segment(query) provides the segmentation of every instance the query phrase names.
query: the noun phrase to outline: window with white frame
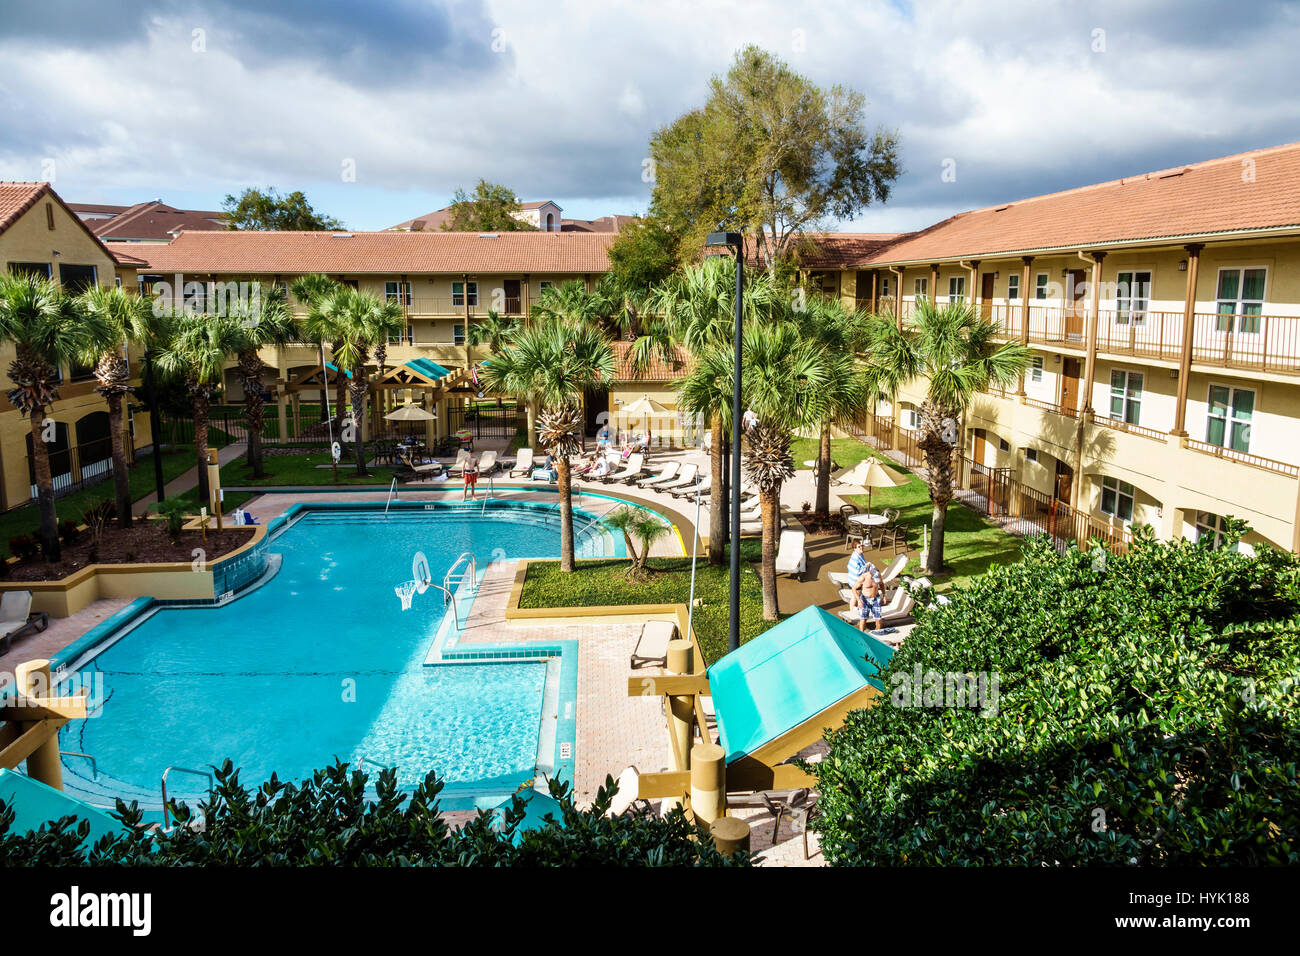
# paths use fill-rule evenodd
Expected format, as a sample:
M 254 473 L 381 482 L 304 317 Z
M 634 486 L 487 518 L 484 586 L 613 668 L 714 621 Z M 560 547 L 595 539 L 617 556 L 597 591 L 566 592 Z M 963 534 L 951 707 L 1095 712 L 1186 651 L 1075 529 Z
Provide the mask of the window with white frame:
M 1255 394 L 1253 390 L 1220 385 L 1210 385 L 1208 400 L 1206 441 L 1211 444 L 1243 452 L 1249 452 L 1251 427 L 1255 402 Z
M 1224 332 L 1235 330 L 1240 333 L 1258 333 L 1260 329 L 1260 317 L 1262 313 L 1266 284 L 1266 268 L 1223 268 L 1219 270 L 1216 296 L 1218 316 L 1216 330 Z
M 879 288 L 879 298 L 888 298 L 890 295 L 890 281 L 889 277 L 881 277 Z
M 1018 300 L 1020 297 L 1020 275 L 1012 272 L 1008 277 L 1007 296 L 1008 300 Z
M 453 335 L 453 344 L 459 346 L 465 344 L 465 325 L 458 323 L 452 325 Z
M 914 280 L 914 293 L 915 297 L 918 301 L 928 297 L 928 278 L 924 277 L 919 277 Z
M 1035 280 L 1035 299 L 1040 300 L 1044 300 L 1048 298 L 1049 286 L 1050 278 L 1048 273 L 1037 273 Z
M 1117 273 L 1116 302 L 1116 324 L 1128 324 L 1141 325 L 1145 323 L 1146 314 L 1149 304 L 1152 278 L 1150 271 L 1141 271 L 1125 270 Z
M 1033 462 L 1037 463 L 1039 460 L 1039 451 L 1035 448 L 1025 447 L 1024 452 L 1025 460 L 1029 462 Z
M 962 302 L 965 298 L 965 276 L 952 276 L 949 280 L 948 298 L 950 302 Z
M 1134 499 L 1135 493 L 1133 485 L 1112 477 L 1103 477 L 1102 481 L 1101 504 L 1102 513 L 1112 518 L 1125 522 L 1131 522 L 1133 515 Z
M 452 303 L 454 307 L 462 307 L 466 305 L 466 299 L 468 295 L 468 305 L 475 308 L 478 304 L 478 291 L 477 282 L 472 282 L 453 281 L 452 286 Z
M 550 280 L 541 280 L 539 283 L 539 290 L 544 291 L 547 289 L 554 287 L 554 282 Z
M 1116 369 L 1111 371 L 1110 384 L 1110 418 L 1130 424 L 1139 424 L 1143 387 L 1143 373 Z
M 1207 512 L 1197 512 L 1195 521 L 1196 531 L 1196 541 L 1205 543 L 1212 549 L 1221 548 L 1225 543 L 1227 531 L 1226 522 L 1222 516 Z
M 1031 360 L 1029 371 L 1029 379 L 1032 383 L 1037 384 L 1042 383 L 1044 376 L 1044 369 L 1045 361 L 1043 356 L 1034 356 Z
M 411 305 L 411 294 L 409 282 L 391 281 L 385 281 L 385 302 L 391 302 L 395 301 L 409 308 Z
M 915 405 L 908 403 L 903 403 L 900 407 L 900 426 L 907 430 L 918 430 L 920 427 L 920 418 L 918 409 Z

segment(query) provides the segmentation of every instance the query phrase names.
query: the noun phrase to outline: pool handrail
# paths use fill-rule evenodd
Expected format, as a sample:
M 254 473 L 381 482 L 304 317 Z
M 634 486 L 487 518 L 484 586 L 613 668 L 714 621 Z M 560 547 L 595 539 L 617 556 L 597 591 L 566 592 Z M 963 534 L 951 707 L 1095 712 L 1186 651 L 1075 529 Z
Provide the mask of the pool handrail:
M 163 830 L 167 829 L 170 813 L 167 795 L 167 783 L 168 775 L 173 771 L 206 777 L 209 784 L 209 796 L 215 788 L 215 781 L 213 775 L 210 771 L 200 770 L 173 765 L 164 770 L 161 780 L 161 791 L 163 811 Z
M 475 555 L 471 552 L 467 551 L 460 554 L 450 567 L 444 577 L 443 589 L 450 593 L 453 583 L 458 586 L 466 580 L 466 574 L 455 575 L 456 570 L 464 560 L 468 559 L 469 568 L 468 577 L 472 591 L 477 582 L 477 565 Z
M 397 476 L 394 476 L 391 482 L 384 514 L 387 515 L 392 501 L 396 495 Z
M 59 750 L 60 757 L 67 757 L 67 756 L 84 758 L 90 761 L 92 772 L 92 779 L 97 780 L 98 776 L 97 762 L 95 757 L 88 753 L 63 750 Z

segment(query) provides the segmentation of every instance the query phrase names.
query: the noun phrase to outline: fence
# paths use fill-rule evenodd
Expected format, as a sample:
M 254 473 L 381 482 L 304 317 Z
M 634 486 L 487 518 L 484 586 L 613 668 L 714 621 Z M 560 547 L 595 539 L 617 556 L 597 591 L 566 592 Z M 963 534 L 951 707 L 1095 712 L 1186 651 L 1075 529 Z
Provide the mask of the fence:
M 106 437 L 78 445 L 49 451 L 49 460 L 55 496 L 58 497 L 104 481 L 113 474 L 111 439 Z M 38 493 L 35 477 L 34 465 L 29 456 L 28 465 L 31 498 L 36 498 Z M 128 461 L 133 457 L 129 440 L 127 447 Z

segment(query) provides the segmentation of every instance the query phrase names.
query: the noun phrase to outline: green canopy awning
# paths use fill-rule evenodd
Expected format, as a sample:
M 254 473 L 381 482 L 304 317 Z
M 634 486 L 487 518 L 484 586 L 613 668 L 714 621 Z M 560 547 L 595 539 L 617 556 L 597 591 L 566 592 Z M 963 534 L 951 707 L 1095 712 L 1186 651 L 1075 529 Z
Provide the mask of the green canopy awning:
M 327 362 L 325 367 L 330 370 L 335 372 L 339 371 L 338 367 L 332 362 Z M 353 376 L 351 371 L 345 371 L 344 373 L 348 379 L 351 379 Z
M 511 842 L 518 845 L 524 832 L 541 828 L 550 823 L 563 827 L 564 821 L 561 805 L 556 799 L 535 789 L 528 789 L 518 794 L 525 803 L 525 815 L 515 831 Z M 498 827 L 504 824 L 506 811 L 512 807 L 513 794 L 497 806 L 493 811 Z
M 817 606 L 810 606 L 715 662 L 707 671 L 721 743 L 728 763 L 757 750 L 866 686 L 885 690 L 878 677 L 894 655 L 891 648 Z
M 20 835 L 70 815 L 89 821 L 90 831 L 83 844 L 92 845 L 106 835 L 128 833 L 127 827 L 106 811 L 92 806 L 38 781 L 12 770 L 0 769 L 0 800 L 7 804 L 16 815 L 10 831 Z
M 437 380 L 445 377 L 451 374 L 450 370 L 427 358 L 422 357 L 406 361 L 404 365 L 428 379 Z

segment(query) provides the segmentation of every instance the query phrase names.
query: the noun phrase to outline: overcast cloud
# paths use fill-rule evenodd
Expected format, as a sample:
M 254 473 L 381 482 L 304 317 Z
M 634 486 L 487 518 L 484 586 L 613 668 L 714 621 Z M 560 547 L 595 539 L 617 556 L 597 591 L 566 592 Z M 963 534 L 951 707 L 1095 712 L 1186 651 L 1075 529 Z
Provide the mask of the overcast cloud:
M 819 83 L 852 85 L 868 97 L 867 121 L 900 131 L 905 170 L 890 201 L 840 228 L 871 231 L 917 228 L 964 209 L 1299 139 L 1300 9 L 1285 3 L 1095 2 L 898 3 L 840 0 L 817 3 L 533 2 L 529 0 L 317 2 L 306 0 L 56 0 L 20 5 L 5 1 L 0 19 L 0 179 L 53 179 L 68 201 L 130 202 L 156 197 L 180 206 L 216 208 L 225 194 L 252 185 L 305 190 L 316 206 L 358 229 L 382 228 L 445 204 L 456 187 L 484 177 L 511 185 L 525 199 L 555 199 L 575 218 L 645 210 L 650 193 L 641 166 L 652 131 L 703 101 L 709 75 L 725 70 L 734 51 L 750 41 L 764 46 Z

